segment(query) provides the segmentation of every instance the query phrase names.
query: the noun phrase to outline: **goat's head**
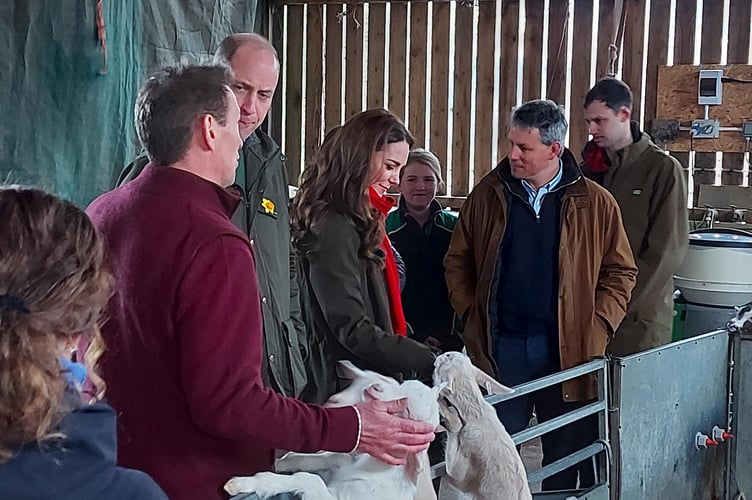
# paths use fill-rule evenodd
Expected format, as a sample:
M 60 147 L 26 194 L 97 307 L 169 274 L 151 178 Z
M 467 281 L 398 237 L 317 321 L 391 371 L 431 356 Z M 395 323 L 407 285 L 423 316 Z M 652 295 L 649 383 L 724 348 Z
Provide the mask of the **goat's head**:
M 407 398 L 408 402 L 407 409 L 403 417 L 427 422 L 436 427 L 439 422 L 438 395 L 446 384 L 440 384 L 436 387 L 430 388 L 418 380 L 409 380 L 400 384 L 394 379 L 369 370 L 361 370 L 348 361 L 340 361 L 340 375 L 351 380 L 350 386 L 338 393 L 331 396 L 324 405 L 333 407 L 353 405 L 364 401 L 376 399 L 386 401 Z
M 389 386 L 399 386 L 398 382 L 394 379 L 369 370 L 363 370 L 357 367 L 349 361 L 339 361 L 338 371 L 341 377 L 351 380 L 350 385 L 344 390 L 329 397 L 323 406 L 332 407 L 338 407 L 354 405 L 365 401 L 365 392 L 368 387 L 377 384 L 384 387 Z
M 513 390 L 503 385 L 472 364 L 470 360 L 465 354 L 458 352 L 447 352 L 437 357 L 434 364 L 435 367 L 433 377 L 434 385 L 446 384 L 446 390 L 451 393 L 458 384 L 474 381 L 476 385 L 482 387 L 490 394 L 505 394 L 514 392 Z

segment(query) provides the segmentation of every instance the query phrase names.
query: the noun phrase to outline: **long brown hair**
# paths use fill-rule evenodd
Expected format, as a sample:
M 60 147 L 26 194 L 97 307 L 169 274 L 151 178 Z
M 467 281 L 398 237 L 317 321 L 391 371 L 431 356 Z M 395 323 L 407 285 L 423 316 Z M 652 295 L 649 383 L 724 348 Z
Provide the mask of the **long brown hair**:
M 383 229 L 380 223 L 381 214 L 373 208 L 366 193 L 371 179 L 371 159 L 374 152 L 382 150 L 386 144 L 405 142 L 411 147 L 415 141 L 400 119 L 386 109 L 371 109 L 354 116 L 343 125 L 329 132 L 314 158 L 307 166 L 301 177 L 302 181 L 292 205 L 291 216 L 293 242 L 300 250 L 305 237 L 311 238 L 317 224 L 328 211 L 344 214 L 353 220 L 361 240 L 359 255 L 378 265 L 383 265 L 383 258 L 376 251 L 384 238 Z
M 100 313 L 109 298 L 111 277 L 103 267 L 103 246 L 101 238 L 86 215 L 71 203 L 39 190 L 4 186 L 0 190 L 0 326 L 0 463 L 9 459 L 20 446 L 60 435 L 53 432 L 67 410 L 62 397 L 66 383 L 60 365 L 60 341 L 72 341 L 80 334 L 89 335 L 90 347 L 83 357 L 89 365 L 90 375 L 94 374 L 94 364 L 104 348 L 98 328 Z

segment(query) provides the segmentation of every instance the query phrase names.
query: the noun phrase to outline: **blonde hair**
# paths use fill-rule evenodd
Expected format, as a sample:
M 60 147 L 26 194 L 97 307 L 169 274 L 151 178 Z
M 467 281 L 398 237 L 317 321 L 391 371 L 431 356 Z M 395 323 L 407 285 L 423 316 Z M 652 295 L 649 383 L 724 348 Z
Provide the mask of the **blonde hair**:
M 0 463 L 8 460 L 24 444 L 46 440 L 61 435 L 53 431 L 68 410 L 63 400 L 66 381 L 60 366 L 60 341 L 73 341 L 82 334 L 89 338 L 89 347 L 83 357 L 100 390 L 105 390 L 96 374 L 95 365 L 104 348 L 98 327 L 99 316 L 110 295 L 111 275 L 104 269 L 103 244 L 101 238 L 86 215 L 71 203 L 39 190 L 13 187 L 0 187 L 0 281 L 0 402 Z
M 407 168 L 410 164 L 422 164 L 428 166 L 434 174 L 436 181 L 437 189 L 441 190 L 444 186 L 444 182 L 442 177 L 440 161 L 434 153 L 422 148 L 415 148 L 410 151 L 405 167 L 400 170 L 399 177 L 400 182 L 401 182 Z

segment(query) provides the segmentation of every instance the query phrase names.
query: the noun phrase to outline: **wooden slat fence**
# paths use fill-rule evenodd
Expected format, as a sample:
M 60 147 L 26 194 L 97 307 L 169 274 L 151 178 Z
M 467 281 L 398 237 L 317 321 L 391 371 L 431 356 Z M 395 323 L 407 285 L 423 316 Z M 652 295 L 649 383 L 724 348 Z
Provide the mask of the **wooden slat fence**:
M 749 63 L 752 22 L 752 0 L 439 0 L 350 2 L 284 0 L 273 2 L 270 19 L 272 37 L 282 60 L 283 87 L 271 114 L 271 131 L 283 143 L 293 183 L 325 132 L 363 109 L 385 106 L 403 118 L 420 145 L 434 151 L 443 163 L 448 197 L 463 197 L 506 153 L 510 111 L 526 99 L 551 98 L 566 107 L 570 122 L 568 145 L 577 157 L 587 139 L 587 127 L 582 117 L 582 103 L 587 90 L 611 68 L 635 91 L 634 117 L 646 131 L 655 117 L 658 66 L 669 64 Z M 696 194 L 698 184 L 747 185 L 744 153 L 725 153 L 719 162 L 715 153 L 677 153 Z M 621 6 L 626 9 L 626 21 L 620 30 Z M 615 40 L 620 47 L 618 53 L 608 49 Z

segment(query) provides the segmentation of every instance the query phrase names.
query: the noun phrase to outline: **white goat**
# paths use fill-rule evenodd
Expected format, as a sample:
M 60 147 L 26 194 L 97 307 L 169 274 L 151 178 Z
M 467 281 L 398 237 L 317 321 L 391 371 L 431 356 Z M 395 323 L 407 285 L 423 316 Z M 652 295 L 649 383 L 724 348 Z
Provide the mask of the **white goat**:
M 240 493 L 255 493 L 262 498 L 284 493 L 298 494 L 303 500 L 436 500 L 436 495 L 431 484 L 428 455 L 426 451 L 409 457 L 406 466 L 390 466 L 365 453 L 343 453 L 323 452 L 312 454 L 288 453 L 276 462 L 276 473 L 262 472 L 250 477 L 234 477 L 225 484 L 225 490 L 234 495 Z M 407 397 L 408 407 L 404 417 L 427 422 L 437 428 L 439 421 L 438 395 L 443 387 L 430 388 L 421 382 L 412 380 L 399 384 L 393 379 L 371 371 L 361 370 L 348 361 L 340 361 L 345 376 L 353 381 L 347 389 L 330 397 L 325 406 L 338 407 L 357 404 L 368 399 L 392 400 Z
M 511 437 L 499 420 L 495 409 L 484 398 L 478 386 L 484 387 L 491 394 L 501 394 L 513 392 L 473 365 L 465 354 L 450 351 L 437 357 L 433 376 L 435 385 L 446 384 L 439 401 L 440 411 L 447 432 L 446 455 L 446 475 L 442 480 L 438 500 L 444 500 L 461 498 L 471 500 L 532 500 L 523 463 Z

